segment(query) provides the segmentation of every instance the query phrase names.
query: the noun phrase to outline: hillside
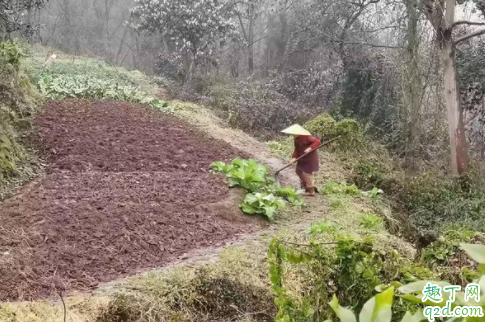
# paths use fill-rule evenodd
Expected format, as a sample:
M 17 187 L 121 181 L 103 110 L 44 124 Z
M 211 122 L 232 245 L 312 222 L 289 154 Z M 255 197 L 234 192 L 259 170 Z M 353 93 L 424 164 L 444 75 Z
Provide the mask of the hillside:
M 206 107 L 192 103 L 165 100 L 159 93 L 156 81 L 142 74 L 111 66 L 95 58 L 62 55 L 50 66 L 43 66 L 44 53 L 39 49 L 22 67 L 47 100 L 34 117 L 30 140 L 45 164 L 45 172 L 0 205 L 1 226 L 4 233 L 0 239 L 0 300 L 7 301 L 0 304 L 0 321 L 17 322 L 65 321 L 96 321 L 263 321 L 284 320 L 285 316 L 310 314 L 333 315 L 327 304 L 336 293 L 343 304 L 358 310 L 381 287 L 433 278 L 473 279 L 473 264 L 466 260 L 455 267 L 451 261 L 458 251 L 458 243 L 481 240 L 477 233 L 456 228 L 454 239 L 439 241 L 420 251 L 428 256 L 419 256 L 400 222 L 395 219 L 389 197 L 375 189 L 363 190 L 345 181 L 353 174 L 340 154 L 331 148 L 320 152 L 321 168 L 317 178 L 321 193 L 314 197 L 306 197 L 302 206 L 288 204 L 274 222 L 243 214 L 238 208 L 247 191 L 227 188 L 226 178 L 210 171 L 212 162 L 251 157 L 270 168 L 269 175 L 286 164 L 285 158 L 291 150 L 291 142 L 285 139 L 266 143 L 230 126 Z M 289 168 L 280 178 L 282 185 L 298 186 L 297 178 Z M 411 306 L 398 302 L 393 308 L 402 315 Z M 448 264 L 441 262 L 436 249 L 450 256 Z

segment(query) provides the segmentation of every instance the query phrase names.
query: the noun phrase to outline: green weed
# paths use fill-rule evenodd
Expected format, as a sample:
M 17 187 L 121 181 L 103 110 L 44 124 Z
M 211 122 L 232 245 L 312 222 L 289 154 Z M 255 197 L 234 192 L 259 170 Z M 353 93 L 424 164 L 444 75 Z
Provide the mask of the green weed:
M 475 231 L 473 231 L 460 227 L 449 227 L 439 239 L 425 248 L 422 253 L 421 258 L 424 263 L 430 267 L 442 266 L 446 264 L 447 261 L 453 260 L 459 249 L 459 245 L 464 242 L 468 243 L 479 234 Z
M 356 197 L 362 194 L 362 193 L 355 184 L 350 185 L 345 182 L 339 182 L 329 181 L 324 184 L 324 186 L 320 189 L 320 193 L 325 195 L 338 194 L 342 194 L 351 196 Z
M 268 255 L 270 264 L 270 277 L 279 311 L 276 317 L 276 321 L 322 321 L 329 317 L 331 313 L 328 303 L 334 294 L 343 301 L 344 305 L 359 309 L 364 305 L 365 301 L 373 295 L 376 287 L 384 282 L 390 282 L 391 278 L 399 274 L 399 258 L 389 255 L 386 259 L 382 256 L 383 250 L 378 250 L 374 244 L 373 238 L 369 237 L 360 240 L 350 236 L 339 236 L 333 248 L 314 240 L 309 244 L 288 243 L 276 239 L 271 243 Z M 298 285 L 289 282 L 298 273 Z M 325 230 L 332 228 L 326 223 L 319 225 Z M 315 226 L 315 231 L 319 230 L 319 226 Z
M 329 221 L 325 220 L 320 222 L 313 225 L 309 228 L 308 233 L 312 235 L 317 235 L 325 233 L 332 233 L 336 232 L 337 228 L 334 222 Z
M 372 214 L 367 214 L 360 217 L 360 225 L 366 229 L 370 230 L 377 231 L 383 228 L 384 224 L 384 220 L 382 218 Z

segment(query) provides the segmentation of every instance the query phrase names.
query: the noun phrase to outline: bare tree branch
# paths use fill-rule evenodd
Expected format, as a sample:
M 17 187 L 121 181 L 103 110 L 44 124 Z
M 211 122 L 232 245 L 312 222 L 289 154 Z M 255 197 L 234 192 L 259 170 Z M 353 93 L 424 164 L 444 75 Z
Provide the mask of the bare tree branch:
M 485 34 L 485 29 L 481 29 L 476 31 L 465 35 L 461 37 L 456 40 L 455 39 L 455 44 L 458 44 L 462 42 L 472 38 L 475 37 Z
M 242 29 L 243 35 L 245 39 L 248 42 L 249 41 L 248 38 L 243 22 L 240 13 L 237 14 L 239 20 L 241 29 Z
M 456 26 L 465 24 L 468 25 L 478 25 L 482 26 L 485 25 L 485 22 L 480 22 L 464 21 L 456 21 L 452 26 L 452 28 L 456 27 Z

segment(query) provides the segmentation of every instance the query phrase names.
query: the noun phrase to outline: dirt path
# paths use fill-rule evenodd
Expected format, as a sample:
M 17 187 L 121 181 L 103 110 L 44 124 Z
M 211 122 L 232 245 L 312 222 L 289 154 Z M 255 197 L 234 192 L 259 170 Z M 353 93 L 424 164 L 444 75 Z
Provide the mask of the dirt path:
M 209 164 L 215 160 L 229 160 L 244 153 L 193 128 L 179 119 L 128 104 L 71 100 L 45 105 L 43 114 L 37 120 L 40 141 L 50 161 L 46 177 L 6 201 L 0 208 L 0 300 L 31 300 L 50 296 L 61 290 L 82 290 L 93 289 L 100 283 L 165 265 L 194 250 L 221 246 L 243 234 L 260 229 L 263 223 L 241 215 L 232 200 L 226 184 L 223 179 L 208 173 Z
M 222 120 L 216 117 L 208 111 L 198 106 L 194 106 L 194 109 L 187 108 L 179 113 L 189 122 L 195 127 L 213 137 L 222 140 L 236 149 L 242 151 L 250 157 L 258 160 L 266 164 L 274 171 L 281 168 L 286 165 L 285 161 L 272 155 L 264 142 L 259 141 L 255 138 L 240 130 L 228 127 Z M 297 177 L 290 168 L 279 175 L 281 183 L 295 186 L 299 186 L 299 182 Z M 189 104 L 187 107 L 192 106 Z

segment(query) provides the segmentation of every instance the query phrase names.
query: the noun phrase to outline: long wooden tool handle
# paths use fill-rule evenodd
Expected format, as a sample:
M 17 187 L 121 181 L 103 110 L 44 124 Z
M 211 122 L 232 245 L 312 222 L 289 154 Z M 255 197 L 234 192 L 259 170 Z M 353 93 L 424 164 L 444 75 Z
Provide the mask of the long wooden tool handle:
M 334 138 L 324 142 L 317 147 L 297 158 L 294 163 L 290 163 L 285 166 L 277 171 L 276 170 L 276 174 L 277 174 L 286 169 L 301 159 L 305 157 L 311 153 L 319 149 L 340 138 L 340 136 Z

